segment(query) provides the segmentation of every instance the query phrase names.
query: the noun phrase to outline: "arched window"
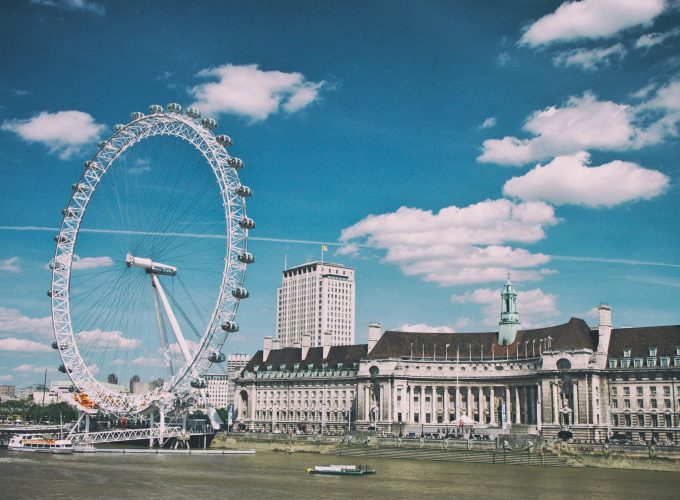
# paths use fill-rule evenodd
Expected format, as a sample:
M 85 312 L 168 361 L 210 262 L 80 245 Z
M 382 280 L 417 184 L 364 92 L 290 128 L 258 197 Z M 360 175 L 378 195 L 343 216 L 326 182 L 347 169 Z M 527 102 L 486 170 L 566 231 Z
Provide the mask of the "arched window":
M 562 358 L 557 361 L 557 369 L 560 370 L 564 370 L 569 369 L 571 368 L 571 364 L 569 360 Z

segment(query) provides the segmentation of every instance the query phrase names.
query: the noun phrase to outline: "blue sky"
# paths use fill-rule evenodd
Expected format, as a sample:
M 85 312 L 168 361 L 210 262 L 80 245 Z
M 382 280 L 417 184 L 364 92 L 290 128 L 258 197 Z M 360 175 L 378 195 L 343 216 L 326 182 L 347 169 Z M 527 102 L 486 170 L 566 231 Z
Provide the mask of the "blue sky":
M 2 171 L 0 227 L 0 381 L 20 385 L 39 380 L 46 366 L 52 379 L 59 358 L 50 348 L 49 269 L 54 233 L 29 227 L 56 228 L 82 166 L 117 124 L 154 103 L 194 104 L 219 121 L 219 131 L 235 139 L 230 153 L 245 159 L 241 180 L 255 190 L 247 211 L 258 223 L 249 245 L 258 258 L 245 279 L 252 296 L 239 309 L 240 332 L 230 340 L 225 352 L 254 352 L 274 329 L 275 296 L 283 263 L 296 264 L 320 258 L 320 244 L 282 241 L 327 242 L 331 247 L 325 258 L 357 268 L 357 340 L 365 341 L 368 321 L 380 321 L 384 327 L 474 331 L 495 330 L 499 311 L 498 292 L 509 270 L 520 293 L 519 308 L 524 327 L 560 323 L 575 315 L 595 324 L 592 310 L 600 301 L 612 304 L 615 325 L 677 324 L 677 301 L 680 285 L 678 176 L 680 104 L 680 13 L 677 2 L 658 0 L 585 0 L 578 2 L 206 2 L 117 2 L 77 0 L 12 1 L 3 7 L 0 26 L 0 167 Z M 92 248 L 92 266 L 107 261 L 105 248 Z

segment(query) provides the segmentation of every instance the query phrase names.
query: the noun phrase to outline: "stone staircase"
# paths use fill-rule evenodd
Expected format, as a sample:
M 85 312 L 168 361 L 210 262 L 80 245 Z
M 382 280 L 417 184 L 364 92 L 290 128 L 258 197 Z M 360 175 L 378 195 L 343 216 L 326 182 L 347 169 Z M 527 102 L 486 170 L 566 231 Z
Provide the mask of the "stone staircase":
M 334 455 L 352 457 L 364 457 L 443 461 L 454 462 L 527 465 L 538 466 L 567 466 L 567 460 L 549 451 L 528 453 L 527 451 L 482 450 L 446 449 L 400 448 L 379 448 L 363 446 L 355 446 L 351 447 L 340 447 L 330 452 Z

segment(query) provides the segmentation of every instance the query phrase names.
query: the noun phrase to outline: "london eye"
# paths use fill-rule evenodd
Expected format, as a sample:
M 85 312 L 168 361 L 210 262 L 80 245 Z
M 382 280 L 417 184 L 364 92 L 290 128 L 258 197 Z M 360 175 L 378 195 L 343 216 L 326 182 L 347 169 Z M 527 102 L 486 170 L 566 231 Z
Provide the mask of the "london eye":
M 153 104 L 147 113 L 136 112 L 129 123 L 116 125 L 111 136 L 98 144 L 97 153 L 86 162 L 63 214 L 52 262 L 51 303 L 55 340 L 53 345 L 63 361 L 59 369 L 70 377 L 76 394 L 84 394 L 92 406 L 114 415 L 135 415 L 157 407 L 173 411 L 207 399 L 205 375 L 226 359 L 222 349 L 229 335 L 239 330 L 236 316 L 240 301 L 250 296 L 243 284 L 247 265 L 255 261 L 247 246 L 248 232 L 256 226 L 246 212 L 246 200 L 253 192 L 239 181 L 243 161 L 227 153 L 232 142 L 228 135 L 215 135 L 216 120 L 202 117 L 199 110 L 172 103 L 165 108 Z

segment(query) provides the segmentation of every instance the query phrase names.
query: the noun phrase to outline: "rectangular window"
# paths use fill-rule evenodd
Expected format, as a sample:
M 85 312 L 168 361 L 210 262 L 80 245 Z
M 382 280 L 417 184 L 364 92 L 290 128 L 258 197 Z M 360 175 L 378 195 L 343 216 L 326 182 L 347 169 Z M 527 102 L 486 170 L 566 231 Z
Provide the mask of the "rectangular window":
M 669 399 L 665 399 L 664 401 L 664 405 L 666 409 L 670 409 L 671 407 L 671 400 Z
M 635 389 L 637 390 L 637 394 L 638 396 L 642 396 L 643 394 L 643 387 L 641 386 L 639 386 Z
M 633 362 L 633 366 L 637 368 L 639 368 L 643 366 L 643 359 L 641 358 L 634 358 Z
M 625 388 L 624 386 L 624 394 L 625 396 L 629 396 L 630 394 L 630 387 L 626 386 Z
M 617 399 L 613 399 L 612 402 L 612 407 L 616 409 L 618 408 L 618 401 Z
M 611 388 L 611 394 L 613 395 L 617 395 L 617 386 L 616 388 L 615 386 Z
M 669 395 L 670 397 L 670 387 L 668 386 L 664 386 L 663 388 L 664 396 L 668 397 Z
M 663 367 L 669 367 L 670 365 L 670 357 L 661 357 L 660 360 L 660 366 Z
M 609 362 L 609 368 L 616 368 L 617 366 L 617 359 L 610 359 Z
M 652 396 L 656 396 L 657 394 L 657 387 L 655 386 L 651 386 L 650 389 L 650 393 Z
M 624 407 L 629 409 L 631 407 L 630 400 L 631 399 L 625 399 L 624 402 Z
M 658 408 L 657 407 L 657 401 L 656 399 L 652 399 L 651 402 L 651 407 L 654 409 Z
M 638 408 L 643 408 L 644 404 L 644 400 L 643 399 L 639 399 L 638 398 L 637 403 Z

